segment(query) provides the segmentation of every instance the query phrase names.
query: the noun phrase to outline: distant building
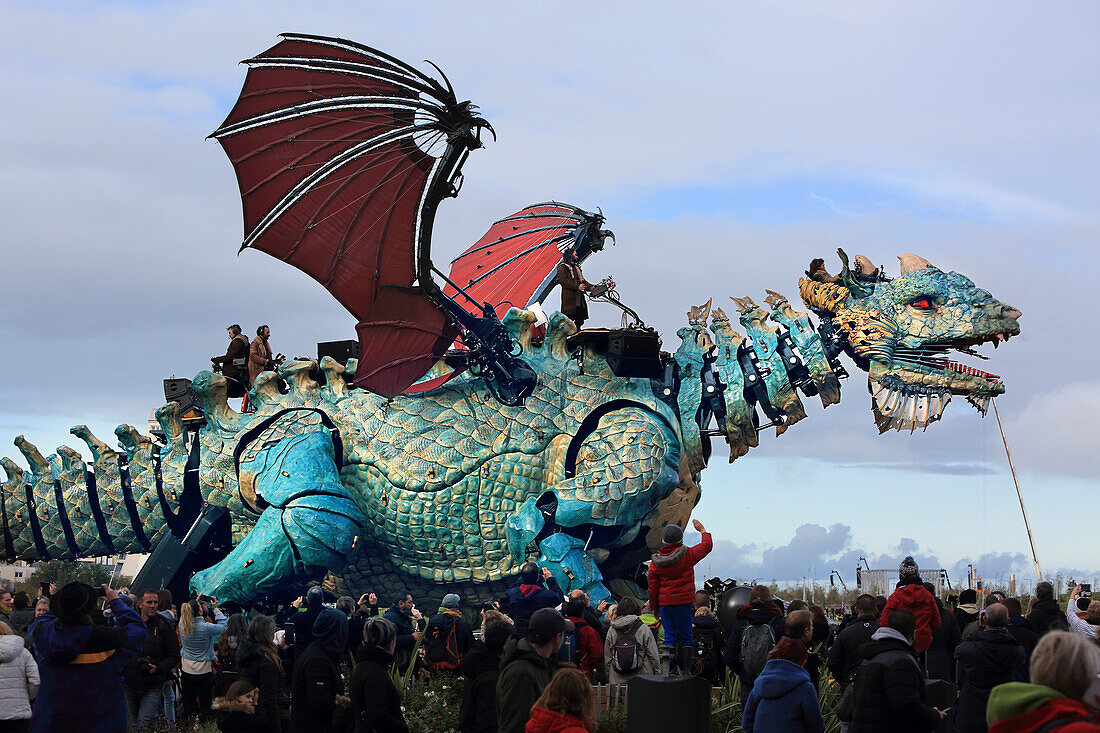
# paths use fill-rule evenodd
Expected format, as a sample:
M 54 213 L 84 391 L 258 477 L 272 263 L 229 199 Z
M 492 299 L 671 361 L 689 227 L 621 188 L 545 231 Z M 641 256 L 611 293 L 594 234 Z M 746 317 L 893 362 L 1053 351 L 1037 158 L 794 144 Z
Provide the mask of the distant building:
M 17 561 L 10 564 L 0 564 L 0 578 L 12 580 L 17 586 L 28 580 L 36 572 L 36 567 L 33 565 L 24 561 Z

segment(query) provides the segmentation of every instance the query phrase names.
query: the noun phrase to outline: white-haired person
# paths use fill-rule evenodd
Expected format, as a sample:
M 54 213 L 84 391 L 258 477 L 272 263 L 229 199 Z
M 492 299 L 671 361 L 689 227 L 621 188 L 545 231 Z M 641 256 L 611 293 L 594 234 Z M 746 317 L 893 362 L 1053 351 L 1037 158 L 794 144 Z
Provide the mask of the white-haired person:
M 990 733 L 1021 733 L 1025 731 L 1056 731 L 1060 733 L 1083 733 L 1100 731 L 1100 725 L 1093 721 L 1100 708 L 1100 649 L 1094 641 L 1072 632 L 1050 631 L 1040 640 L 1033 653 L 1030 664 L 1031 683 L 1012 682 L 993 687 L 986 710 L 986 719 Z

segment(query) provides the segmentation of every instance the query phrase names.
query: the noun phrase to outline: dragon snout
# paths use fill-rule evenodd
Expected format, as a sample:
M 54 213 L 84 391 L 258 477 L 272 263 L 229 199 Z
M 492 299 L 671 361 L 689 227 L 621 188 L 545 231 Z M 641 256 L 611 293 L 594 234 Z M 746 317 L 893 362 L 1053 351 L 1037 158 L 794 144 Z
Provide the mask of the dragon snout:
M 996 310 L 1002 318 L 1015 320 L 1021 317 L 1022 313 L 1020 310 L 1011 305 L 1003 303 L 999 303 Z

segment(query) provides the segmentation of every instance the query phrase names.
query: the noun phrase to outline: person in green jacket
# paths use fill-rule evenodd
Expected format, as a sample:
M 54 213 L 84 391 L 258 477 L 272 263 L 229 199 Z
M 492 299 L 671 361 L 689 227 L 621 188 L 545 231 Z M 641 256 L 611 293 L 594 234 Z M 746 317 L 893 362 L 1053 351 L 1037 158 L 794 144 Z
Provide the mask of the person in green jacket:
M 502 656 L 496 690 L 498 733 L 523 733 L 535 702 L 540 696 L 559 666 L 556 656 L 561 646 L 567 622 L 558 611 L 550 608 L 543 608 L 535 612 L 529 620 L 527 638 L 509 640 Z

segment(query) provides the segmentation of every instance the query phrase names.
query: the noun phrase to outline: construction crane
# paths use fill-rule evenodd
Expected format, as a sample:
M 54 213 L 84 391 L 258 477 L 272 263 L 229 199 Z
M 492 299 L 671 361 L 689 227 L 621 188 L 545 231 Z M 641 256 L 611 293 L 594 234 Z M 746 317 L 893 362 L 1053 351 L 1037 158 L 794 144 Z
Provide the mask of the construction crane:
M 840 583 L 844 592 L 848 594 L 848 589 L 841 575 L 838 570 L 831 570 L 830 575 L 830 584 L 835 587 L 835 583 L 833 578 L 834 574 L 836 578 Z

